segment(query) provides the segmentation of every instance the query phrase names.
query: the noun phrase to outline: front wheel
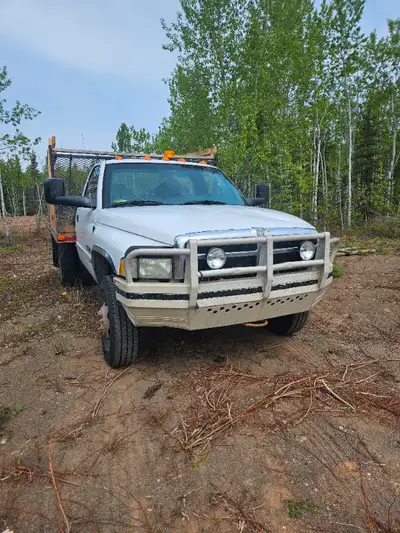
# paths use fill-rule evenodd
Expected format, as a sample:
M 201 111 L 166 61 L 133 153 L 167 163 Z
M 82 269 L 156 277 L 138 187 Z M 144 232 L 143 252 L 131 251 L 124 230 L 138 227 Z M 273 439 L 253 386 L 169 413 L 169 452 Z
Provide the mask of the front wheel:
M 101 319 L 101 338 L 104 357 L 106 361 L 111 367 L 116 368 L 130 365 L 136 362 L 139 354 L 139 344 L 140 330 L 131 323 L 123 307 L 116 297 L 116 290 L 111 276 L 107 276 L 102 279 L 100 286 L 100 295 L 102 306 L 99 312 Z
M 305 325 L 307 321 L 309 313 L 308 311 L 299 313 L 273 318 L 268 320 L 268 330 L 278 335 L 287 336 L 291 336 L 295 334 L 301 330 Z

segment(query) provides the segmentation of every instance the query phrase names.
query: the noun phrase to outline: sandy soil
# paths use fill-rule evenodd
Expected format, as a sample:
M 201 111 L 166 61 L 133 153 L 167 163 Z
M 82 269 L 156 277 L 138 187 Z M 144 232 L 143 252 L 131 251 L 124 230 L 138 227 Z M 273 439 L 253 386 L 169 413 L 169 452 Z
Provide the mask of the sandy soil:
M 340 259 L 345 275 L 337 279 L 327 297 L 313 311 L 307 327 L 295 339 L 280 339 L 262 329 L 239 327 L 193 333 L 165 330 L 149 331 L 148 351 L 136 366 L 120 371 L 109 370 L 101 358 L 95 288 L 64 290 L 59 283 L 57 270 L 51 266 L 49 237 L 46 231 L 36 232 L 34 219 L 14 220 L 15 247 L 0 251 L 0 533 L 8 528 L 16 533 L 240 532 L 289 533 L 400 532 L 400 256 L 395 253 Z

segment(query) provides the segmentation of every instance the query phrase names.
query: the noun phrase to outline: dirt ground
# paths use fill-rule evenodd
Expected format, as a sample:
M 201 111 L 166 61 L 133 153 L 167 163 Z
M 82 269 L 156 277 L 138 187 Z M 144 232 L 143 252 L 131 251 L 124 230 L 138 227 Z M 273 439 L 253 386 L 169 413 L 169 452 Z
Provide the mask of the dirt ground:
M 293 339 L 277 338 L 263 329 L 237 327 L 193 333 L 164 330 L 149 331 L 147 352 L 136 366 L 122 370 L 110 370 L 103 361 L 100 348 L 95 288 L 64 290 L 59 284 L 57 271 L 51 265 L 48 231 L 35 232 L 34 219 L 14 220 L 14 248 L 0 252 L 0 533 L 8 528 L 15 533 L 120 533 L 199 532 L 306 533 L 400 532 L 400 255 L 394 251 L 340 259 L 345 275 L 336 279 L 328 295 L 313 311 L 307 327 Z

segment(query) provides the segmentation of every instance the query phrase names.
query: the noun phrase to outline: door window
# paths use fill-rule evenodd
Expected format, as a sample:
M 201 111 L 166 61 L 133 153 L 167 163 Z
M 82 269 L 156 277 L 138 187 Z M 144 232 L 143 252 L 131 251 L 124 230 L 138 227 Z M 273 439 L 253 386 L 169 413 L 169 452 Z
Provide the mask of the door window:
M 93 199 L 96 199 L 98 183 L 98 181 L 100 173 L 100 168 L 99 166 L 95 166 L 92 170 L 92 171 L 88 180 L 85 188 L 84 195 Z

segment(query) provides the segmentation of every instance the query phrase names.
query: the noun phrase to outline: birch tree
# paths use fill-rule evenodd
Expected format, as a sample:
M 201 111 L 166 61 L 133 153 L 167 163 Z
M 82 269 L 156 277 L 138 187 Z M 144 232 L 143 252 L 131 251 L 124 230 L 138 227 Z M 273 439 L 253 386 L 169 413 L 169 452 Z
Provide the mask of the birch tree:
M 40 138 L 37 138 L 32 141 L 20 130 L 22 121 L 32 120 L 38 116 L 39 112 L 32 107 L 19 101 L 11 106 L 7 105 L 7 100 L 2 95 L 11 85 L 11 80 L 8 75 L 7 68 L 4 66 L 0 68 L 0 162 L 10 158 L 11 155 L 19 155 L 28 156 L 31 151 L 32 147 L 40 142 Z M 17 195 L 20 183 L 18 182 L 22 176 L 22 172 L 20 172 L 16 182 L 12 179 L 8 185 L 8 190 L 9 202 L 14 215 L 18 215 L 18 202 Z M 11 246 L 11 236 L 6 219 L 7 214 L 5 209 L 6 201 L 5 196 L 4 179 L 0 179 L 0 192 L 2 209 L 3 225 L 5 228 L 6 239 L 5 240 L 7 246 Z

